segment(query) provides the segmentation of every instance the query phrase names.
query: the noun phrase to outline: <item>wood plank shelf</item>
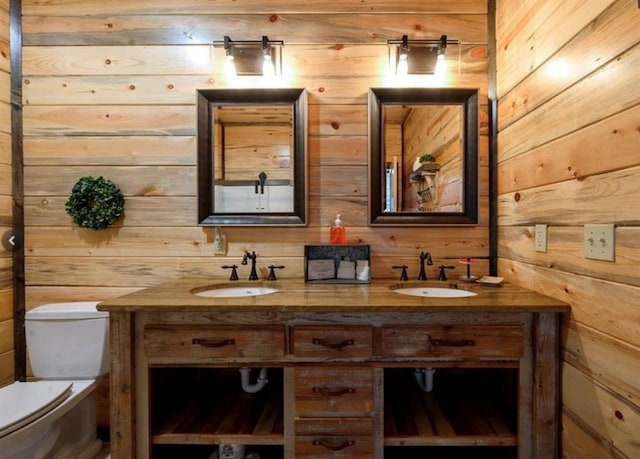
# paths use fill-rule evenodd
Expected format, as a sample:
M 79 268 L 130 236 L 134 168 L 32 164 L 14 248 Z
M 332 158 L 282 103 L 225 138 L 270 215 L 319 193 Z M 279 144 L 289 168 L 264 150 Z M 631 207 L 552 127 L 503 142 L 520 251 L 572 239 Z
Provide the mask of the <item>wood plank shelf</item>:
M 194 390 L 187 388 L 178 389 L 188 393 L 188 397 L 182 397 L 179 403 L 172 403 L 170 409 L 164 408 L 153 423 L 152 443 L 160 445 L 181 444 L 201 445 L 226 443 L 252 445 L 284 445 L 283 408 L 283 390 L 280 382 L 268 383 L 263 390 L 253 394 L 245 392 L 241 389 L 239 376 L 232 381 L 226 376 L 221 378 L 228 381 L 209 386 L 201 385 Z
M 493 447 L 484 446 L 480 448 L 464 447 L 431 447 L 427 448 L 421 447 L 399 447 L 391 446 L 384 449 L 384 457 L 408 459 L 424 459 L 428 457 L 428 459 L 517 459 L 517 448 Z
M 510 413 L 504 402 L 478 383 L 474 377 L 447 374 L 447 370 L 441 369 L 435 372 L 434 390 L 428 393 L 421 390 L 413 380 L 410 371 L 385 372 L 384 433 L 384 446 L 515 446 L 517 442 L 515 415 L 515 409 Z M 472 374 L 482 370 L 470 370 L 466 373 Z

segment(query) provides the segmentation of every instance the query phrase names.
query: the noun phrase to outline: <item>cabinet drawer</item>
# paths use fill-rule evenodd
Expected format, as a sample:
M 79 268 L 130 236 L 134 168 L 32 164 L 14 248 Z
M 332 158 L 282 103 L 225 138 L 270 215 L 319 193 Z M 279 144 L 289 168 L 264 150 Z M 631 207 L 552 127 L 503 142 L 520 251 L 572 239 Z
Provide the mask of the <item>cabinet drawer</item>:
M 402 326 L 384 327 L 382 331 L 382 357 L 433 358 L 445 357 L 450 358 L 505 358 L 518 359 L 522 356 L 523 348 L 523 331 L 521 325 L 462 325 L 448 326 L 427 325 L 423 326 Z
M 372 415 L 373 409 L 373 371 L 371 367 L 339 367 L 326 366 L 322 367 L 298 367 L 294 369 L 295 379 L 295 405 L 297 416 L 317 417 L 322 416 L 365 416 Z
M 296 420 L 295 427 L 295 457 L 320 459 L 329 458 L 344 458 L 371 459 L 373 455 L 373 420 L 369 418 L 348 418 L 330 419 L 312 419 Z
M 368 358 L 372 356 L 372 328 L 368 326 L 342 327 L 330 327 L 300 326 L 293 329 L 293 354 L 298 358 L 340 359 L 355 358 Z
M 211 358 L 222 358 L 241 359 L 245 358 L 260 359 L 278 358 L 284 356 L 285 346 L 284 329 L 280 326 L 264 326 L 248 327 L 193 325 L 167 325 L 161 324 L 145 326 L 144 339 L 145 352 L 148 357 L 169 360 L 176 358 L 206 359 Z

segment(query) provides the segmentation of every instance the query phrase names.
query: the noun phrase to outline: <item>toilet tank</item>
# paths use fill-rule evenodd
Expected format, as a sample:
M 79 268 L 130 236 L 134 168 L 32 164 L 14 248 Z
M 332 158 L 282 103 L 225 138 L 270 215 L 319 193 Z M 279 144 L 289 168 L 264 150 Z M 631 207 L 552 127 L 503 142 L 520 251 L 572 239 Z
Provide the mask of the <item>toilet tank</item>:
M 25 319 L 27 349 L 32 370 L 35 377 L 46 379 L 93 379 L 108 372 L 109 358 L 108 312 L 103 312 L 96 309 L 97 302 L 70 302 L 66 303 L 55 303 L 43 305 L 27 311 Z

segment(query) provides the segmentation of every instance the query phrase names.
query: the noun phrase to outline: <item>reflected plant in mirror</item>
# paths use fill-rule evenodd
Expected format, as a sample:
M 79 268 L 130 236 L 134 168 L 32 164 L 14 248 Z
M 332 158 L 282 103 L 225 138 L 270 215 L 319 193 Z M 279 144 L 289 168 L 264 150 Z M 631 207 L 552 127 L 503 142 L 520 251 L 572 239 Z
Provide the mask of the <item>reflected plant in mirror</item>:
M 371 88 L 369 94 L 370 201 L 369 217 L 371 225 L 473 224 L 477 223 L 478 145 L 478 97 L 476 89 L 440 88 Z
M 306 93 L 304 89 L 232 89 L 228 90 L 198 90 L 198 197 L 199 223 L 205 225 L 304 225 L 306 221 Z

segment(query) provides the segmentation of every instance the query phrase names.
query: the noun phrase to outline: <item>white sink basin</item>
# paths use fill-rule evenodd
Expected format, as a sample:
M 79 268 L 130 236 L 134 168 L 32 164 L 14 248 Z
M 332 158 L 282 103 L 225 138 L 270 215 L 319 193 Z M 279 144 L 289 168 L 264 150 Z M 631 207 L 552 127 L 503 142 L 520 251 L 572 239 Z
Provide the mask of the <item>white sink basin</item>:
M 478 294 L 468 290 L 453 288 L 425 287 L 407 287 L 403 288 L 396 288 L 391 290 L 395 293 L 412 296 L 439 298 L 457 298 L 474 296 Z
M 272 287 L 256 286 L 213 286 L 200 289 L 194 289 L 192 293 L 198 296 L 212 298 L 236 298 L 258 296 L 266 295 L 278 292 L 280 290 Z

